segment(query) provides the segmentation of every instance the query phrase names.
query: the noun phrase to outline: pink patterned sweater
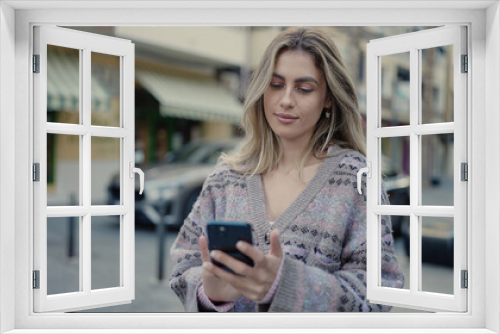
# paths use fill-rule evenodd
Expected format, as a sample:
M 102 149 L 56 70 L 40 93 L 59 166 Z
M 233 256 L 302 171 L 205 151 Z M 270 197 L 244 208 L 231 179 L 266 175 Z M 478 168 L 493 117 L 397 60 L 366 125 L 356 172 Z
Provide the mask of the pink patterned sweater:
M 366 299 L 366 182 L 362 181 L 363 196 L 357 192 L 357 171 L 366 166 L 365 157 L 355 151 L 343 149 L 335 145 L 329 148 L 330 157 L 325 160 L 316 175 L 298 197 L 272 225 L 280 231 L 280 239 L 285 256 L 280 280 L 272 302 L 264 309 L 271 312 L 343 312 L 390 311 L 390 306 L 371 304 Z M 252 226 L 254 245 L 266 254 L 271 247 L 266 235 L 271 229 L 266 214 L 264 194 L 260 175 L 242 176 L 220 163 L 206 180 L 201 193 L 171 249 L 171 254 L 174 265 L 170 284 L 188 312 L 205 311 L 197 298 L 197 291 L 202 283 L 201 255 L 198 244 L 198 237 L 206 234 L 206 223 L 211 220 L 248 221 Z M 403 271 L 399 268 L 394 251 L 390 217 L 382 216 L 383 231 L 381 236 L 382 254 L 382 286 L 402 288 L 404 281 Z M 229 311 L 240 312 L 251 312 L 264 310 L 251 300 L 242 296 Z M 382 192 L 382 204 L 388 204 L 387 194 Z

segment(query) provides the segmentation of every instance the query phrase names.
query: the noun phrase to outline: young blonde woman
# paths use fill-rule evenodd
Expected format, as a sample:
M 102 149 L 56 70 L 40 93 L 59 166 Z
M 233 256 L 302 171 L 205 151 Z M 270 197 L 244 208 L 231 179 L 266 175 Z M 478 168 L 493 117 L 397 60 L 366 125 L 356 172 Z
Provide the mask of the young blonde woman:
M 328 35 L 316 28 L 293 28 L 284 31 L 271 42 L 254 74 L 247 92 L 243 122 L 245 140 L 239 152 L 232 156 L 224 156 L 206 181 L 200 196 L 186 220 L 171 250 L 174 265 L 170 286 L 183 303 L 186 311 L 239 311 L 302 312 L 325 311 L 331 312 L 388 311 L 391 307 L 369 303 L 366 299 L 366 197 L 357 193 L 356 174 L 359 169 L 365 167 L 365 143 L 355 91 L 338 50 Z M 236 245 L 240 251 L 253 259 L 254 267 L 249 266 L 220 251 L 208 252 L 205 223 L 212 220 L 245 221 L 251 223 L 254 245 L 240 242 Z M 382 286 L 402 288 L 404 278 L 394 253 L 389 216 L 382 218 Z M 212 264 L 211 257 L 232 269 L 237 275 L 228 272 Z M 388 204 L 387 194 L 381 192 L 382 203 Z

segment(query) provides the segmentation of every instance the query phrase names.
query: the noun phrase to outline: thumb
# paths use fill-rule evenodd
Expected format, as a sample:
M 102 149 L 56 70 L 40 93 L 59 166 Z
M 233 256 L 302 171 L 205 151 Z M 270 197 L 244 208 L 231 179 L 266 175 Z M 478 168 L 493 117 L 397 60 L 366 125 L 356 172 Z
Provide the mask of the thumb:
M 208 244 L 206 237 L 202 236 L 200 236 L 199 239 L 199 244 L 201 252 L 202 261 L 205 262 L 210 262 L 210 257 L 209 253 Z
M 277 257 L 281 259 L 283 255 L 279 238 L 279 232 L 276 228 L 271 232 L 270 237 L 270 254 Z

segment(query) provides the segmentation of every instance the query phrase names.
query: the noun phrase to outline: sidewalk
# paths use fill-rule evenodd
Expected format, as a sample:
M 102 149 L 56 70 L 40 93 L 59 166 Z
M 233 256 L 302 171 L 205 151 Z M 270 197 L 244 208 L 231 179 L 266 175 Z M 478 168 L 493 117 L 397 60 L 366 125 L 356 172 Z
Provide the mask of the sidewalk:
M 160 282 L 158 278 L 158 238 L 154 229 L 136 227 L 135 248 L 136 264 L 135 289 L 135 298 L 130 304 L 94 309 L 84 312 L 145 312 L 149 313 L 164 312 L 184 312 L 183 307 L 176 295 L 172 291 L 169 285 L 169 280 L 172 266 L 169 254 L 169 250 L 175 239 L 177 232 L 167 231 L 165 247 L 165 257 L 166 261 L 164 269 L 164 280 Z
M 454 184 L 452 179 L 442 179 L 440 184 L 436 186 L 431 186 L 427 188 L 422 189 L 422 205 L 443 206 L 454 206 L 453 199 Z
M 154 229 L 149 229 L 137 227 L 135 233 L 135 267 L 135 299 L 129 304 L 93 309 L 79 312 L 145 312 L 149 313 L 160 312 L 183 312 L 183 307 L 177 297 L 170 289 L 169 282 L 171 267 L 170 259 L 168 252 L 176 236 L 176 232 L 167 232 L 165 251 L 165 281 L 159 282 L 157 278 L 158 256 L 158 239 Z M 92 217 L 92 289 L 119 286 L 119 227 L 116 217 Z M 54 293 L 73 292 L 78 290 L 79 261 L 78 254 L 78 233 L 75 237 L 76 241 L 74 258 L 67 257 L 68 235 L 68 226 L 67 219 L 60 218 L 55 220 L 51 220 L 48 225 L 48 291 Z

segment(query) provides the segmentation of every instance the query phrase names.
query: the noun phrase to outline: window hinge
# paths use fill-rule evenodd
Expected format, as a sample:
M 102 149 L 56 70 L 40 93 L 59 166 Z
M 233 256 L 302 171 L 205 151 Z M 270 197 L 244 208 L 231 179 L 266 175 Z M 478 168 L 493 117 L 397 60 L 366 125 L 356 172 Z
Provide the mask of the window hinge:
M 40 55 L 36 54 L 34 55 L 33 56 L 33 73 L 40 73 Z
M 466 270 L 462 270 L 461 273 L 461 288 L 463 289 L 467 289 L 468 287 L 468 271 Z
M 461 73 L 468 73 L 468 56 L 466 55 L 461 55 Z
M 40 181 L 40 163 L 34 163 L 33 166 L 33 181 L 38 182 Z
M 40 271 L 38 270 L 34 270 L 33 273 L 33 289 L 40 289 Z
M 461 163 L 461 181 L 468 181 L 468 164 L 466 163 Z

